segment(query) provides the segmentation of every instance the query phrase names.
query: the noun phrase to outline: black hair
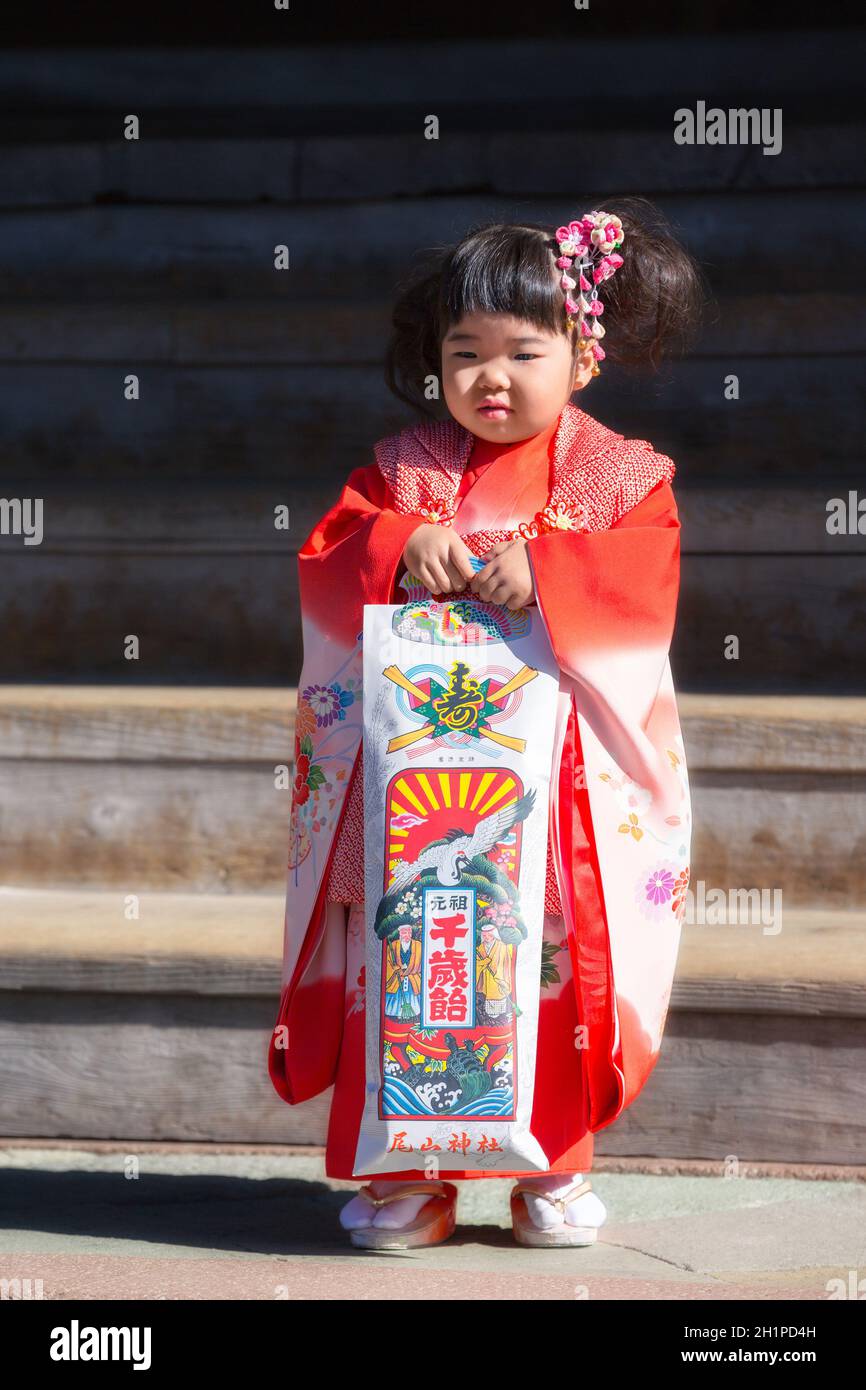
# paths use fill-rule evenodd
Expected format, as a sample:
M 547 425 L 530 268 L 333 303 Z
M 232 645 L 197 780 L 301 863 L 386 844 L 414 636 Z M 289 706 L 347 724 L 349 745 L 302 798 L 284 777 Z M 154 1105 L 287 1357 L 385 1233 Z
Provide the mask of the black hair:
M 385 381 L 394 395 L 424 415 L 440 418 L 442 413 L 425 395 L 425 383 L 430 377 L 441 378 L 441 342 L 446 332 L 466 314 L 484 312 L 509 314 L 552 332 L 567 332 L 565 297 L 554 262 L 559 253 L 554 228 L 539 223 L 487 223 L 470 230 L 457 245 L 434 247 L 398 287 L 385 363 Z M 623 265 L 598 287 L 604 306 L 605 360 L 639 371 L 657 371 L 663 357 L 688 349 L 697 331 L 706 299 L 706 286 L 699 263 L 685 250 L 658 208 L 643 197 L 601 198 L 595 205 L 620 217 L 624 234 Z M 572 329 L 572 352 L 576 357 L 579 332 Z

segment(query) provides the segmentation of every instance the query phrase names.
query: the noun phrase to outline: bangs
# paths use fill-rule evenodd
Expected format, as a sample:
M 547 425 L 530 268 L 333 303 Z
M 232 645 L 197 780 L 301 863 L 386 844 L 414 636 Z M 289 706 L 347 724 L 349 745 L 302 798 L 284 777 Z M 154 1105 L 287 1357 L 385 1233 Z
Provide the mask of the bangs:
M 510 315 L 553 333 L 566 333 L 565 296 L 556 274 L 554 255 L 557 250 L 555 241 L 545 227 L 494 225 L 474 233 L 459 245 L 443 270 L 439 303 L 440 338 L 466 315 L 478 312 Z

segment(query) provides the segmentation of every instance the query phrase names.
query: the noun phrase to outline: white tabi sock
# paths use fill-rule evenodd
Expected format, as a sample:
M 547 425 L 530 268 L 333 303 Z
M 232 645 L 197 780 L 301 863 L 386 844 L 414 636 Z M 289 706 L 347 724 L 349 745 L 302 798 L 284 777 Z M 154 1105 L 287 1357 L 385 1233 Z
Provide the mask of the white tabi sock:
M 401 1200 L 395 1200 L 380 1208 L 374 1208 L 364 1197 L 358 1196 L 352 1198 L 339 1212 L 341 1227 L 349 1230 L 372 1225 L 378 1228 L 399 1229 L 413 1221 L 425 1203 L 433 1196 L 440 1195 L 439 1189 L 433 1189 L 429 1197 L 423 1194 L 414 1194 Z M 400 1186 L 414 1186 L 416 1180 L 404 1182 L 385 1180 L 374 1180 L 370 1185 L 375 1196 L 383 1196 Z
M 599 1227 L 604 1223 L 607 1213 L 604 1204 L 592 1190 L 583 1193 L 568 1204 L 565 1211 L 565 1220 L 569 1225 Z M 551 1173 L 520 1179 L 521 1183 L 529 1183 L 553 1198 L 562 1196 L 572 1187 L 583 1180 L 583 1175 L 579 1173 L 572 1175 L 557 1173 Z M 540 1229 L 551 1229 L 561 1225 L 563 1220 L 559 1210 L 540 1197 L 534 1197 L 528 1193 L 523 1193 L 526 1207 L 533 1224 Z

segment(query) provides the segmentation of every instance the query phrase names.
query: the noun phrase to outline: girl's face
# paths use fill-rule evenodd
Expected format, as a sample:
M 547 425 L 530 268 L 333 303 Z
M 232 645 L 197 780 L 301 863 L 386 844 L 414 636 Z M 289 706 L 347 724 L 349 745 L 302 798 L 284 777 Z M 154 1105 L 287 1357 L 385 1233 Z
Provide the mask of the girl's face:
M 523 440 L 547 428 L 557 417 L 575 389 L 583 386 L 590 378 L 593 359 L 589 348 L 574 361 L 572 357 L 570 337 L 563 333 L 556 334 L 509 315 L 473 312 L 449 328 L 442 341 L 442 378 L 444 399 L 452 416 L 475 435 L 490 441 L 506 444 Z

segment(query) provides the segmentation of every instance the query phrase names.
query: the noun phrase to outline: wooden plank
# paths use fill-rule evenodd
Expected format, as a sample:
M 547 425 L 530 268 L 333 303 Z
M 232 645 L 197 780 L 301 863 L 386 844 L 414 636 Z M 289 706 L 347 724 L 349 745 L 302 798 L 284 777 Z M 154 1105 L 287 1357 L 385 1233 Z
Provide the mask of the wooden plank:
M 834 688 L 852 693 L 862 691 L 866 658 L 863 613 L 866 606 L 866 575 L 858 556 L 813 555 L 806 565 L 801 557 L 705 554 L 685 558 L 672 661 L 675 676 L 702 689 L 744 694 L 793 687 L 800 693 L 818 693 Z M 731 636 L 739 639 L 739 652 L 735 661 L 726 654 Z
M 276 1095 L 267 1073 L 267 1048 L 278 999 L 87 994 L 65 995 L 21 993 L 0 995 L 0 1084 L 4 1097 L 0 1131 L 10 1136 L 311 1144 L 324 1144 L 332 1089 L 301 1105 L 289 1107 Z M 801 1016 L 670 1012 L 661 1057 L 637 1101 L 596 1138 L 599 1154 L 724 1159 L 734 1149 L 741 1160 L 860 1164 L 866 1135 L 864 1088 L 866 1029 L 861 1018 L 816 1018 L 805 1029 Z
M 861 1020 L 815 1019 L 805 1027 L 802 1019 L 777 1015 L 749 1015 L 673 1012 L 669 1015 L 660 1058 L 637 1102 L 597 1136 L 598 1152 L 611 1155 L 672 1154 L 723 1161 L 733 1152 L 742 1160 L 831 1161 L 829 1155 L 848 1154 L 847 1162 L 862 1162 L 866 1111 L 863 1076 L 866 1031 Z
M 116 139 L 33 142 L 5 148 L 0 206 L 35 208 L 123 200 L 127 202 L 234 203 L 320 201 L 450 195 L 471 189 L 512 196 L 550 195 L 567 201 L 576 134 L 582 136 L 581 175 L 584 187 L 604 187 L 610 168 L 617 168 L 620 187 L 647 188 L 659 193 L 861 187 L 864 128 L 855 121 L 785 126 L 782 150 L 777 156 L 765 157 L 760 146 L 674 144 L 671 118 L 653 127 L 595 129 L 588 140 L 577 113 L 566 128 L 528 134 L 524 126 L 489 131 L 456 128 L 452 118 L 440 140 L 425 140 L 422 123 L 416 120 L 414 130 L 306 137 L 178 138 L 132 142 Z
M 43 499 L 43 536 L 38 546 L 26 546 L 21 533 L 0 534 L 0 557 L 30 552 L 33 556 L 158 555 L 245 555 L 249 557 L 270 555 L 293 561 L 306 536 L 339 494 L 340 485 L 322 487 L 317 496 L 305 495 L 298 506 L 287 503 L 285 489 L 275 481 L 270 487 L 222 486 L 206 492 L 194 489 L 134 485 L 127 489 L 94 493 L 81 490 L 51 490 Z M 287 527 L 275 525 L 287 513 Z
M 107 686 L 67 685 L 0 685 L 0 744 L 5 759 L 175 763 L 267 764 L 293 754 L 297 688 L 201 686 Z M 854 716 L 840 727 L 849 733 Z
M 823 95 L 838 102 L 861 93 L 861 52 L 847 31 L 812 29 L 773 32 L 772 61 L 767 58 L 767 37 L 763 32 L 660 33 L 498 38 L 494 35 L 448 43 L 448 63 L 442 63 L 438 47 L 424 39 L 364 43 L 333 41 L 326 45 L 211 49 L 145 46 L 115 50 L 115 61 L 106 61 L 106 49 L 82 47 L 54 53 L 49 71 L 41 54 L 23 49 L 0 54 L 0 90 L 17 112 L 95 112 L 113 117 L 136 99 L 150 113 L 166 111 L 178 117 L 202 110 L 260 110 L 275 124 L 282 108 L 341 109 L 358 124 L 366 108 L 377 107 L 385 96 L 394 107 L 419 107 L 419 92 L 445 107 L 468 102 L 493 107 L 498 121 L 513 108 L 515 91 L 520 93 L 522 120 L 529 123 L 560 96 L 550 73 L 580 72 L 582 101 L 590 109 L 610 98 L 609 73 L 614 64 L 619 75 L 617 111 L 635 101 L 685 101 L 692 88 L 710 105 L 754 104 L 757 91 L 764 106 L 778 105 L 784 96 L 788 109 L 808 110 L 813 117 Z
M 6 215 L 0 241 L 0 267 L 8 277 L 6 300 L 147 301 L 155 292 L 167 297 L 310 299 L 342 301 L 354 285 L 362 297 L 391 295 L 396 278 L 410 266 L 415 249 L 456 240 L 469 227 L 487 218 L 508 219 L 518 216 L 514 198 L 488 195 L 403 198 L 397 218 L 391 199 L 347 201 L 338 215 L 352 223 L 352 235 L 340 249 L 339 275 L 323 250 L 333 238 L 335 206 L 318 201 L 302 206 L 132 206 L 121 204 L 42 211 L 27 209 Z M 810 276 L 803 269 L 802 228 L 826 217 L 826 194 L 820 191 L 757 192 L 659 195 L 656 201 L 686 245 L 703 264 L 711 284 L 764 293 L 770 283 L 778 293 L 799 293 Z M 834 248 L 834 280 L 851 292 L 866 289 L 866 269 L 856 247 L 866 231 L 866 205 L 857 190 L 837 189 L 833 195 L 833 215 L 847 232 Z M 561 198 L 520 198 L 519 216 L 557 226 L 563 214 Z M 291 270 L 277 273 L 273 264 L 274 246 L 288 246 Z
M 5 816 L 0 852 L 0 880 L 28 888 L 53 882 L 102 885 L 124 892 L 158 891 L 227 892 L 277 891 L 285 886 L 290 786 L 275 786 L 275 769 L 291 767 L 294 740 L 274 734 L 270 756 L 242 761 L 218 756 L 229 725 L 207 717 L 198 731 L 187 720 L 188 756 L 184 758 L 182 717 L 168 709 L 165 732 L 142 713 L 139 737 L 123 736 L 138 706 L 110 709 L 98 735 L 98 716 L 73 705 L 68 719 L 34 719 L 27 727 L 13 706 L 0 721 L 1 732 L 24 730 L 16 755 L 0 762 L 0 806 L 16 808 Z M 798 729 L 796 719 L 768 719 L 764 751 L 754 754 L 764 726 L 745 717 L 728 739 L 699 717 L 692 721 L 684 695 L 683 727 L 693 801 L 692 874 L 696 892 L 720 889 L 782 893 L 786 910 L 815 903 L 842 909 L 866 901 L 866 861 L 851 848 L 866 840 L 866 782 L 863 714 Z M 77 756 L 91 732 L 90 756 Z M 209 738 L 217 745 L 212 760 L 206 760 Z M 732 710 L 727 725 L 738 723 Z
M 275 891 L 285 886 L 291 785 L 277 786 L 275 769 L 290 767 L 293 749 L 282 746 L 271 761 L 259 763 L 190 763 L 29 761 L 0 762 L 0 802 L 9 825 L 0 842 L 0 882 L 30 887 L 48 882 L 73 884 L 94 883 L 131 894 L 164 888 L 190 892 Z
M 691 766 L 709 771 L 750 772 L 757 777 L 766 772 L 861 773 L 866 771 L 866 698 L 861 696 L 745 695 L 681 691 L 677 699 Z
M 279 999 L 284 927 L 285 894 L 149 892 L 137 895 L 138 918 L 128 919 L 126 893 L 99 888 L 26 890 L 0 887 L 4 929 L 0 943 L 3 989 L 67 993 L 214 995 Z
M 297 688 L 203 686 L 35 685 L 0 685 L 0 746 L 5 760 L 73 760 L 78 761 L 268 763 L 293 748 Z M 853 773 L 866 772 L 866 696 L 742 695 L 681 691 L 677 698 L 692 771 Z
M 34 555 L 38 548 L 19 545 L 17 552 L 4 546 L 2 557 L 0 680 L 15 681 L 253 684 L 291 685 L 299 678 L 301 633 L 296 566 L 290 554 L 170 553 L 170 566 L 161 552 Z M 863 613 L 866 608 L 866 556 L 841 552 L 837 554 L 743 554 L 701 553 L 685 555 L 671 662 L 679 686 L 741 694 L 779 691 L 858 693 L 863 689 L 864 652 Z M 140 638 L 140 655 L 133 663 L 124 656 L 127 636 Z M 740 642 L 736 661 L 726 655 L 731 636 Z
M 52 303 L 41 301 L 0 305 L 0 361 L 105 365 L 106 361 L 138 360 L 151 364 L 247 365 L 328 363 L 378 364 L 389 329 L 390 305 L 386 300 L 339 303 L 251 301 L 235 303 L 229 316 L 222 305 L 168 300 L 141 303 Z M 832 326 L 833 319 L 858 320 L 860 300 L 856 299 L 845 312 L 824 303 L 821 310 Z
M 789 907 L 821 904 L 834 909 L 853 908 L 866 902 L 866 869 L 855 849 L 866 837 L 866 817 L 862 809 L 866 793 L 864 774 L 829 776 L 811 773 L 699 771 L 691 782 L 693 825 L 691 871 L 693 883 L 703 882 L 708 890 L 758 890 L 768 894 L 770 902 L 777 891 Z
M 171 300 L 142 303 L 9 303 L 0 305 L 0 361 L 102 365 L 108 360 L 134 359 L 150 363 L 223 366 L 288 364 L 379 365 L 390 328 L 390 301 L 352 301 L 348 303 L 235 301 L 228 317 L 222 305 Z M 700 340 L 693 346 L 692 358 L 792 356 L 806 324 L 821 322 L 822 354 L 866 353 L 866 296 L 841 289 L 785 294 L 765 293 L 733 294 L 720 289 L 715 306 L 706 318 Z
M 618 186 L 640 189 L 653 198 L 690 191 L 694 195 L 711 193 L 819 188 L 827 190 L 862 186 L 863 136 L 856 118 L 817 125 L 807 117 L 793 124 L 791 108 L 786 108 L 782 148 L 777 156 L 765 156 L 760 145 L 676 145 L 671 137 L 671 120 L 666 112 L 655 128 L 598 129 L 586 140 L 580 113 L 569 129 L 546 132 L 543 139 L 520 130 L 490 136 L 487 154 L 488 172 L 484 187 L 519 197 L 555 194 L 564 202 L 569 202 L 569 181 L 562 176 L 573 164 L 576 137 L 580 140 L 581 183 L 584 187 L 607 188 L 611 169 L 617 169 Z M 372 162 L 364 170 L 366 149 L 362 143 L 358 171 L 373 179 Z M 668 110 L 691 103 L 672 100 Z M 737 103 L 720 103 L 726 111 Z M 318 177 L 316 187 L 327 182 Z
M 155 559 L 132 586 L 113 564 L 96 570 L 93 564 L 69 567 L 46 583 L 34 581 L 32 566 L 20 580 L 28 585 L 28 605 L 7 603 L 0 608 L 8 643 L 0 653 L 0 671 L 4 680 L 116 681 L 126 675 L 142 679 L 123 658 L 123 642 L 128 634 L 144 634 L 143 672 L 152 682 L 212 680 L 235 684 L 242 678 L 285 686 L 298 676 L 302 656 L 296 582 L 287 579 L 284 568 L 258 564 L 242 568 L 213 560 L 206 569 L 183 563 L 170 586 Z M 863 656 L 858 617 L 863 611 L 864 568 L 837 561 L 820 575 L 820 591 L 810 586 L 801 561 L 749 566 L 752 579 L 761 581 L 761 590 L 749 603 L 738 602 L 735 613 L 707 625 L 706 616 L 736 589 L 736 565 L 715 559 L 706 574 L 696 573 L 694 563 L 684 585 L 671 658 L 681 687 L 727 689 L 735 694 L 798 688 L 818 694 L 831 688 L 853 692 L 862 687 Z M 740 638 L 739 660 L 728 660 L 724 650 L 728 635 Z M 243 617 L 229 619 L 220 609 L 229 599 Z M 256 596 L 264 586 L 273 596 L 256 607 Z M 277 611 L 272 597 L 282 592 L 285 607 Z M 58 651 L 57 635 L 62 626 L 65 646 Z
M 177 764 L 156 768 L 147 764 L 0 762 L 0 806 L 17 808 L 0 847 L 0 880 L 31 887 L 57 880 L 78 885 L 99 882 L 119 891 L 277 891 L 285 881 L 289 810 L 289 793 L 273 789 L 274 766 L 292 764 L 289 751 L 261 766 Z M 866 866 L 853 848 L 866 837 L 865 777 L 750 773 L 704 773 L 691 768 L 694 821 L 692 873 L 708 890 L 782 891 L 785 901 L 799 908 L 820 901 L 836 910 L 866 902 Z
M 0 744 L 5 759 L 43 760 L 198 762 L 267 762 L 293 743 L 297 688 L 198 686 L 21 685 L 0 685 Z M 866 772 L 866 697 L 710 694 L 682 691 L 678 701 L 693 770 Z
M 681 528 L 681 551 L 683 555 L 738 554 L 786 556 L 836 556 L 862 552 L 866 535 L 866 507 L 862 515 L 857 510 L 866 495 L 846 485 L 834 491 L 830 474 L 823 488 L 705 488 L 674 485 Z M 828 521 L 843 515 L 844 534 L 828 532 Z M 864 534 L 855 528 L 862 523 Z
M 173 558 L 170 569 L 161 555 L 104 554 L 95 559 L 58 556 L 33 559 L 33 547 L 23 548 L 20 555 L 2 559 L 0 679 L 66 681 L 74 674 L 83 682 L 190 683 L 271 684 L 286 688 L 297 680 L 300 671 L 301 635 L 296 566 L 289 557 L 209 554 Z M 127 660 L 125 653 L 129 636 L 136 636 L 141 644 L 137 659 Z M 9 586 L 21 586 L 17 600 Z
M 171 570 L 159 553 L 43 556 L 4 554 L 0 618 L 6 640 L 0 650 L 0 681 L 98 681 L 238 683 L 288 685 L 298 679 L 302 652 L 295 563 L 276 555 L 171 555 Z M 865 660 L 862 615 L 866 605 L 866 568 L 862 555 L 694 555 L 685 560 L 671 659 L 676 680 L 684 688 L 729 690 L 733 694 L 798 690 L 805 694 L 860 691 Z M 134 664 L 124 658 L 127 635 L 140 637 L 140 655 Z M 741 642 L 736 661 L 726 654 L 731 636 Z
M 0 889 L 5 928 L 0 944 L 3 990 L 36 992 L 261 996 L 278 997 L 284 926 L 285 894 L 144 893 L 138 897 L 138 919 L 128 920 L 126 894 L 98 889 Z M 773 922 L 748 921 L 741 906 L 738 921 L 716 925 L 685 921 L 679 955 L 672 1009 L 715 1013 L 777 1014 L 866 1018 L 866 914 L 825 909 L 778 911 Z
M 729 922 L 698 921 L 698 902 L 683 925 L 671 1006 L 674 1010 L 728 1013 L 866 1015 L 861 985 L 866 985 L 866 915 L 863 911 L 789 910 L 781 903 L 765 903 L 772 911 L 750 915 L 750 905 L 743 894 L 730 897 Z
M 282 749 L 265 764 L 173 764 L 23 761 L 0 762 L 0 805 L 16 808 L 0 845 L 0 881 L 32 887 L 52 881 L 84 884 L 97 882 L 126 891 L 277 891 L 285 882 L 290 798 L 288 789 L 274 788 L 274 767 L 291 765 L 291 749 Z M 692 873 L 707 889 L 780 891 L 789 905 L 800 907 L 820 901 L 839 910 L 866 901 L 866 864 L 852 848 L 866 839 L 866 778 L 861 774 L 705 772 L 691 768 L 694 822 Z
M 300 1106 L 283 1108 L 266 1075 L 266 1050 L 278 998 L 281 898 L 209 900 L 174 899 L 174 926 L 167 912 L 159 923 L 148 901 L 140 923 L 119 925 L 118 906 L 109 895 L 35 894 L 3 940 L 3 978 L 13 988 L 0 995 L 0 1077 L 5 1099 L 1 1128 L 7 1134 L 323 1143 L 332 1091 Z M 770 939 L 726 930 L 694 942 L 687 927 L 660 1060 L 640 1098 L 598 1142 L 610 1154 L 648 1153 L 715 1158 L 730 1152 L 730 1135 L 735 1131 L 740 1158 L 817 1162 L 853 1162 L 863 1146 L 863 1019 L 847 1013 L 813 1016 L 822 1003 L 808 985 L 819 977 L 840 992 L 822 1001 L 833 1010 L 854 1005 L 848 989 L 863 966 L 863 924 L 857 916 L 789 915 L 783 935 Z M 43 1065 L 46 1056 L 63 1056 L 63 1069 Z M 51 898 L 63 916 L 52 915 Z
M 295 199 L 300 142 L 290 139 L 179 138 L 174 140 L 154 139 L 152 126 L 145 120 L 148 137 L 136 142 L 122 139 L 116 126 L 89 140 L 57 141 L 55 131 L 39 142 L 30 141 L 7 149 L 4 159 L 4 180 L 0 204 L 13 208 L 99 203 L 121 200 L 131 202 L 204 202 L 247 203 L 262 199 L 282 203 Z
M 0 1127 L 3 1134 L 108 1138 L 165 1138 L 238 1141 L 255 1135 L 262 1142 L 321 1143 L 327 1126 L 330 1091 L 299 1107 L 289 1107 L 276 1093 L 267 1073 L 267 1047 L 276 1016 L 279 996 L 278 981 L 271 998 L 165 996 L 0 994 L 0 1085 L 4 1098 Z
M 693 358 L 735 355 L 739 358 L 786 357 L 789 361 L 799 355 L 806 326 L 819 322 L 827 329 L 826 350 L 830 353 L 861 352 L 866 332 L 859 296 L 832 292 L 763 293 L 759 290 L 746 294 L 732 293 L 719 284 L 714 303 L 706 313 L 700 338 L 690 354 Z
M 142 477 L 183 487 L 193 480 L 234 481 L 253 465 L 259 482 L 280 478 L 287 503 L 309 488 L 311 476 L 344 480 L 353 467 L 372 461 L 374 442 L 415 421 L 387 392 L 379 368 L 345 364 L 337 375 L 326 366 L 196 368 L 137 364 L 142 399 L 131 403 L 123 398 L 124 379 L 131 363 L 110 366 L 0 365 L 0 387 L 5 403 L 4 495 L 58 478 L 115 486 Z M 855 354 L 831 358 L 689 360 L 669 365 L 658 378 L 640 378 L 611 370 L 574 398 L 591 415 L 627 436 L 647 439 L 676 461 L 678 482 L 706 486 L 810 486 L 819 475 L 831 491 L 862 478 L 864 358 Z M 733 371 L 739 376 L 741 400 L 725 400 L 725 378 Z M 335 408 L 336 391 L 349 407 Z
M 269 488 L 254 483 L 216 486 L 206 490 L 136 484 L 95 493 L 52 487 L 44 498 L 44 535 L 38 547 L 25 547 L 20 534 L 0 535 L 0 556 L 13 557 L 29 549 L 41 559 L 47 556 L 147 555 L 152 556 L 275 555 L 294 564 L 299 549 L 315 525 L 337 499 L 345 478 L 320 478 L 311 482 L 288 507 L 288 529 L 275 529 L 276 509 L 286 507 L 284 488 L 275 481 Z M 795 556 L 860 554 L 866 551 L 866 516 L 862 519 L 863 532 L 855 531 L 861 494 L 845 485 L 833 499 L 830 488 L 716 488 L 680 486 L 675 478 L 674 486 L 681 527 L 682 555 L 726 553 Z M 841 534 L 829 533 L 826 525 L 839 506 L 849 529 Z

